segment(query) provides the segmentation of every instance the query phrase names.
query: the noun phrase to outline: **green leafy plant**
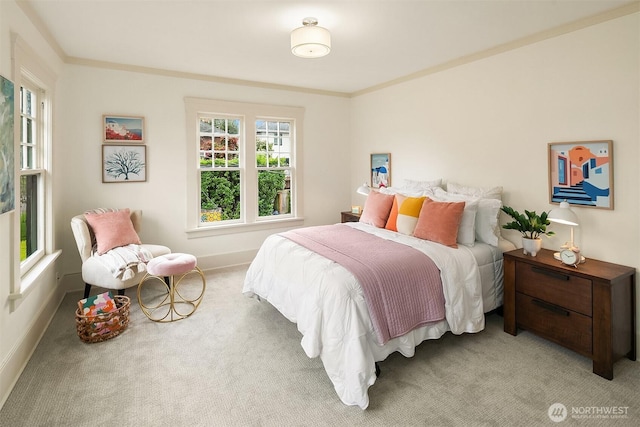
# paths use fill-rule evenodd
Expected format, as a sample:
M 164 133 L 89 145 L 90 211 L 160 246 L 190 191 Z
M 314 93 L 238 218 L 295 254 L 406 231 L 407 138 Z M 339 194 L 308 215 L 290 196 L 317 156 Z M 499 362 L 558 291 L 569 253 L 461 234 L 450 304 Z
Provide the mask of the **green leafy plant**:
M 504 205 L 501 210 L 514 219 L 512 221 L 503 225 L 503 229 L 512 229 L 520 232 L 524 238 L 533 239 L 537 239 L 541 235 L 551 236 L 555 234 L 553 231 L 547 231 L 547 227 L 550 223 L 547 212 L 543 212 L 539 215 L 534 211 L 529 211 L 525 210 L 525 215 L 521 214 L 512 208 Z

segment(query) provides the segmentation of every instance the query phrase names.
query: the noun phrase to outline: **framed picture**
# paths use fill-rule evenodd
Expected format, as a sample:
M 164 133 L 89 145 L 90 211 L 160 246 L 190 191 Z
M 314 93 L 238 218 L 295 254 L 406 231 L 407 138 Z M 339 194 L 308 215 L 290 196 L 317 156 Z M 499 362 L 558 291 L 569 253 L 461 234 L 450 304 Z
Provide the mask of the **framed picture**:
M 0 214 L 15 210 L 15 177 L 14 173 L 15 169 L 14 130 L 14 84 L 9 80 L 0 75 Z
M 391 186 L 390 173 L 390 153 L 378 153 L 374 154 L 371 154 L 370 162 L 371 168 L 371 187 L 374 188 L 387 187 Z
M 102 162 L 103 166 L 102 179 L 103 183 L 128 182 L 139 182 L 146 181 L 146 173 L 147 169 L 146 158 L 146 145 L 121 145 L 103 144 L 102 149 Z
M 549 195 L 551 203 L 559 203 L 565 200 L 572 205 L 608 209 L 613 209 L 614 205 L 613 166 L 613 145 L 611 140 L 603 140 L 599 141 L 569 142 L 548 143 Z
M 106 143 L 144 143 L 144 118 L 142 117 L 121 116 L 109 115 L 103 115 L 103 141 Z

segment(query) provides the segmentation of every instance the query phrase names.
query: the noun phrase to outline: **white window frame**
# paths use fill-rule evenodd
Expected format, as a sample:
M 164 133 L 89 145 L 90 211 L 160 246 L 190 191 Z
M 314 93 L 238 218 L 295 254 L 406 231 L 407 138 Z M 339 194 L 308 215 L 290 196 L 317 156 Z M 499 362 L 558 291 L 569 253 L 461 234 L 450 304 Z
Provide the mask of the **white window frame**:
M 10 301 L 23 298 L 27 295 L 44 272 L 61 254 L 61 250 L 55 250 L 53 227 L 54 222 L 52 201 L 54 196 L 51 176 L 52 168 L 52 126 L 54 91 L 56 76 L 20 37 L 12 32 L 12 57 L 14 90 L 14 100 L 20 100 L 20 87 L 25 86 L 36 90 L 38 103 L 35 107 L 39 109 L 38 149 L 40 178 L 38 190 L 38 214 L 39 250 L 21 264 L 20 258 L 20 179 L 22 175 L 20 161 L 20 108 L 18 104 L 14 110 L 15 168 L 15 202 L 13 238 L 14 242 L 13 258 L 12 262 L 14 274 L 9 296 Z
M 201 98 L 185 97 L 187 132 L 186 142 L 187 164 L 187 233 L 189 238 L 286 227 L 300 226 L 304 224 L 303 209 L 303 187 L 302 160 L 304 108 L 206 99 Z M 240 117 L 242 122 L 241 127 L 240 170 L 243 187 L 241 191 L 241 219 L 212 225 L 200 223 L 200 182 L 199 119 L 200 115 L 217 115 L 223 116 Z M 291 133 L 293 142 L 292 153 L 292 199 L 291 214 L 278 216 L 258 217 L 258 203 L 257 174 L 255 140 L 256 135 L 255 124 L 257 119 L 291 121 L 294 128 Z

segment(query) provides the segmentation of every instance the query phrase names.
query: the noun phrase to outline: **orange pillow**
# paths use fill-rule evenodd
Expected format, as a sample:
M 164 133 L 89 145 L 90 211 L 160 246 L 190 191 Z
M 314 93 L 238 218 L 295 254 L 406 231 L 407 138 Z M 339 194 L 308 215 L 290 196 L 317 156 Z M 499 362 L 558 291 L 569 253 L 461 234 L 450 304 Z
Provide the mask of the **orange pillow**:
M 365 223 L 373 225 L 376 227 L 381 228 L 385 227 L 390 213 L 394 198 L 394 195 L 384 194 L 377 191 L 371 191 L 366 199 L 362 214 L 359 221 Z
M 458 230 L 464 210 L 465 202 L 437 202 L 427 197 L 423 204 L 414 232 L 414 236 L 419 238 L 436 242 L 453 248 L 457 248 L 457 238 Z
M 85 217 L 95 236 L 97 245 L 97 253 L 101 255 L 116 247 L 125 246 L 131 244 L 141 244 L 139 237 L 134 228 L 130 217 L 130 213 L 129 209 L 122 209 L 122 210 L 106 212 L 97 214 L 93 213 L 85 213 Z
M 406 197 L 397 193 L 394 198 L 392 206 L 389 217 L 385 226 L 385 230 L 386 229 L 393 231 L 397 231 L 397 221 L 399 204 L 400 206 Z

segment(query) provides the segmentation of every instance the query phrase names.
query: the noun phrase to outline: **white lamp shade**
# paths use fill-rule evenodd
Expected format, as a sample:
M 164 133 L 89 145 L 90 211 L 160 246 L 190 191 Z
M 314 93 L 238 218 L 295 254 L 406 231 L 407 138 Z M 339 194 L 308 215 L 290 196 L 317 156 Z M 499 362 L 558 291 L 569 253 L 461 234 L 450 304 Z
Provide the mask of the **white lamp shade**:
M 297 28 L 291 32 L 291 50 L 294 55 L 305 58 L 317 58 L 327 55 L 331 49 L 331 37 L 329 31 L 325 28 L 314 25 L 305 25 L 302 27 Z
M 363 195 L 367 195 L 370 193 L 371 189 L 368 185 L 367 183 L 364 183 L 356 189 L 357 193 Z
M 548 215 L 548 220 L 552 222 L 574 226 L 578 226 L 579 224 L 577 215 L 573 211 L 570 207 L 570 204 L 566 200 L 560 203 L 559 207 L 551 210 Z

